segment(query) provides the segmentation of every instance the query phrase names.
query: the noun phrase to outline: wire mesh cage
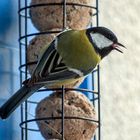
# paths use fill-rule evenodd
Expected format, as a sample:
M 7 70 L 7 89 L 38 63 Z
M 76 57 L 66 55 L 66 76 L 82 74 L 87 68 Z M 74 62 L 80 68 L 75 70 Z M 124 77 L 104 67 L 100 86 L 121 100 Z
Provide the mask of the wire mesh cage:
M 91 85 L 90 89 L 81 87 L 79 88 L 68 88 L 64 86 L 60 88 L 42 88 L 37 92 L 30 98 L 24 102 L 21 106 L 21 121 L 20 125 L 21 129 L 21 140 L 26 140 L 31 139 L 31 134 L 35 137 L 40 134 L 39 130 L 35 122 L 44 121 L 49 125 L 48 121 L 55 120 L 61 120 L 60 126 L 61 130 L 59 133 L 56 131 L 59 135 L 59 139 L 65 140 L 65 131 L 66 133 L 65 124 L 65 120 L 80 120 L 97 124 L 97 129 L 95 134 L 92 139 L 97 140 L 101 140 L 100 113 L 100 74 L 99 65 L 97 67 L 90 76 L 91 77 L 90 84 Z M 34 3 L 30 0 L 18 0 L 19 9 L 18 13 L 19 17 L 19 41 L 20 55 L 19 53 L 20 59 L 20 68 L 19 66 L 20 74 L 20 84 L 22 87 L 22 82 L 30 77 L 32 66 L 37 64 L 37 60 L 28 61 L 28 47 L 34 37 L 42 35 L 50 35 L 60 33 L 70 27 L 74 25 L 68 20 L 72 20 L 69 11 L 72 12 L 73 9 L 69 8 L 70 7 L 77 9 L 80 7 L 87 9 L 85 11 L 91 10 L 92 12 L 90 14 L 91 18 L 88 22 L 88 26 L 98 26 L 99 22 L 98 13 L 98 0 L 92 0 L 94 5 L 86 4 L 81 2 L 77 2 L 63 0 L 55 2 L 48 1 L 46 4 L 44 1 L 41 3 Z M 94 105 L 97 116 L 97 118 L 95 119 L 87 117 L 79 116 L 71 116 L 65 115 L 65 96 L 67 91 L 78 91 L 90 96 L 90 102 Z M 37 118 L 35 116 L 35 109 L 40 100 L 49 95 L 57 91 L 60 92 L 61 106 L 60 116 L 52 116 Z M 54 29 L 52 23 L 45 28 L 40 29 L 42 26 L 41 21 L 37 21 L 38 23 L 33 26 L 32 22 L 33 14 L 31 10 L 32 9 L 43 8 L 47 10 L 52 14 L 55 12 L 50 10 L 53 6 L 56 11 L 57 15 L 50 20 L 56 20 L 58 25 L 60 18 L 61 24 Z M 48 19 L 48 23 L 50 18 L 47 14 L 47 18 L 42 19 L 45 23 Z M 42 11 L 39 12 L 41 13 L 37 13 L 38 19 L 44 17 L 41 17 Z M 73 19 L 76 15 L 76 12 L 72 15 Z M 38 56 L 33 52 L 36 58 L 40 57 Z M 53 128 L 49 128 L 54 131 L 55 131 Z M 59 13 L 62 15 L 58 17 Z M 74 27 L 76 28 L 82 28 L 81 27 Z M 77 21 L 71 21 L 74 23 Z M 85 133 L 85 130 L 82 132 Z M 58 11 L 58 7 L 60 8 Z M 78 20 L 77 22 L 76 24 L 78 24 Z

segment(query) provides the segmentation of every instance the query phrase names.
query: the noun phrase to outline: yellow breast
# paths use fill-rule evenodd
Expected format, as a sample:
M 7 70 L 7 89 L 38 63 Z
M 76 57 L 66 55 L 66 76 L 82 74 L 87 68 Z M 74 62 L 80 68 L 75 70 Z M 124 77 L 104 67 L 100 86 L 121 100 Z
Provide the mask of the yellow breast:
M 89 41 L 87 36 L 85 30 L 76 31 L 71 30 L 71 31 L 66 32 L 61 36 L 60 37 L 58 41 L 58 46 L 57 48 L 59 53 L 62 57 L 66 65 L 70 66 L 69 67 L 81 70 L 89 71 L 87 70 L 95 68 L 98 63 L 100 62 L 101 58 L 96 52 L 93 45 Z

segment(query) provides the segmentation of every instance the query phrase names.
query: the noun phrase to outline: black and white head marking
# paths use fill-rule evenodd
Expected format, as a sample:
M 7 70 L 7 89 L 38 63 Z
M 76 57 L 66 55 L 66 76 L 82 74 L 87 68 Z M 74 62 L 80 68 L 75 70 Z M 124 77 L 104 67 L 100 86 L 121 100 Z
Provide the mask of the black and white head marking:
M 114 44 L 118 42 L 117 38 L 114 33 L 110 30 L 104 27 L 93 27 L 95 28 L 91 28 L 87 29 L 87 35 L 89 40 L 92 44 L 95 49 L 95 50 L 101 57 L 102 58 L 109 54 L 113 49 L 112 45 L 113 47 L 113 43 Z
M 96 28 L 91 28 L 87 30 L 87 33 L 89 37 L 91 42 L 93 42 L 96 46 L 97 47 L 100 49 L 102 49 L 111 45 L 114 43 L 117 43 L 118 41 L 118 40 L 115 34 L 110 30 L 104 27 L 94 27 Z
M 108 38 L 103 35 L 99 33 L 90 33 L 90 34 L 93 44 L 94 42 L 99 49 L 102 49 L 113 44 L 113 41 L 109 40 Z

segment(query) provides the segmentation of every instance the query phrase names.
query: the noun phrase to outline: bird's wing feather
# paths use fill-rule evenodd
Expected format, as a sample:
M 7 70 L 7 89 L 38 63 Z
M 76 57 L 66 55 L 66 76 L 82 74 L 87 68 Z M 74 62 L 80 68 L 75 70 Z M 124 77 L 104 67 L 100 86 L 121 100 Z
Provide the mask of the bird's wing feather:
M 45 51 L 37 65 L 37 66 L 34 72 L 35 75 L 39 77 L 36 77 L 37 81 L 35 82 L 49 82 L 47 81 L 53 82 L 61 80 L 70 79 L 79 77 L 79 74 L 72 70 L 71 69 L 70 67 L 66 66 L 66 65 L 63 60 L 63 59 L 59 54 L 57 51 L 56 40 L 54 40 L 50 45 L 46 51 Z

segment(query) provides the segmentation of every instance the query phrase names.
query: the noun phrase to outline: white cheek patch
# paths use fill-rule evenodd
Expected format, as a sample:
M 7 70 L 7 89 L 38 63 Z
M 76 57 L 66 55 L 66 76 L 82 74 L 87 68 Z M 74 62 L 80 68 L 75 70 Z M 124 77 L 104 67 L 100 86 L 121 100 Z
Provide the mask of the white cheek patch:
M 98 48 L 103 49 L 103 48 L 111 45 L 112 43 L 113 45 L 113 42 L 104 36 L 98 33 L 91 33 L 90 35 L 92 39 L 92 41 L 96 44 Z

